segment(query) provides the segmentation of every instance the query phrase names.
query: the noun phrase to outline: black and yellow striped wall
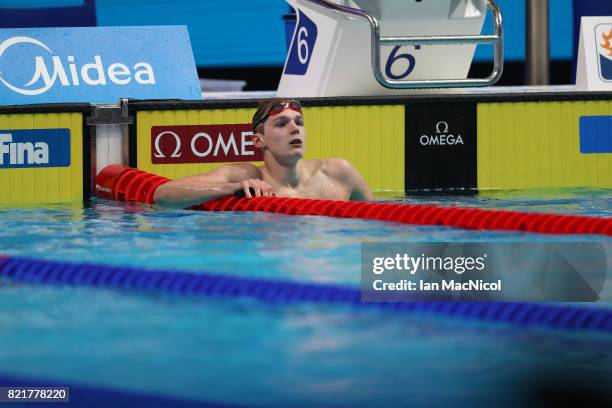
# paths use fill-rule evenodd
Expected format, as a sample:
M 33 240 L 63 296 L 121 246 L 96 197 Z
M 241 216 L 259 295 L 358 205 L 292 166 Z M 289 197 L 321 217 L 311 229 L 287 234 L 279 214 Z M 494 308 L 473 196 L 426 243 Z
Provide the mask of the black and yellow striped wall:
M 343 157 L 352 162 L 364 176 L 374 192 L 380 196 L 427 192 L 470 194 L 493 190 L 544 188 L 612 188 L 612 153 L 607 150 L 599 152 L 580 152 L 580 122 L 582 117 L 599 117 L 607 120 L 599 131 L 601 137 L 612 140 L 612 126 L 604 127 L 606 123 L 612 123 L 612 95 L 608 93 L 567 92 L 469 95 L 428 95 L 387 98 L 327 98 L 302 100 L 308 137 L 306 158 Z M 84 124 L 91 113 L 91 105 L 72 104 L 18 107 L 0 107 L 0 131 L 68 128 L 70 135 L 70 165 L 61 167 L 0 168 L 0 205 L 14 206 L 43 203 L 81 201 L 91 193 L 91 129 Z M 205 172 L 223 163 L 153 164 L 152 128 L 159 126 L 249 124 L 257 104 L 255 100 L 211 101 L 129 101 L 127 113 L 135 119 L 130 127 L 129 165 L 172 178 Z
M 0 206 L 22 206 L 60 202 L 71 202 L 82 201 L 84 196 L 88 196 L 89 183 L 83 176 L 89 173 L 89 153 L 83 154 L 90 149 L 86 135 L 88 131 L 84 126 L 85 116 L 89 111 L 89 105 L 71 104 L 69 105 L 49 105 L 14 107 L 0 107 L 0 134 L 8 135 L 26 132 L 35 135 L 37 130 L 62 130 L 66 136 L 66 146 L 61 146 L 67 156 L 65 162 L 60 166 L 48 166 L 26 165 L 26 167 L 10 166 L 9 144 L 5 142 L 0 152 L 3 156 L 3 163 L 9 166 L 0 167 Z M 51 149 L 56 149 L 57 145 L 51 145 Z
M 308 137 L 306 158 L 345 157 L 358 168 L 374 191 L 379 195 L 427 192 L 432 191 L 466 194 L 492 190 L 543 188 L 612 188 L 612 153 L 580 153 L 580 118 L 586 116 L 612 117 L 612 95 L 605 93 L 562 93 L 556 92 L 469 95 L 430 95 L 390 98 L 331 98 L 302 100 Z M 171 102 L 143 102 L 130 103 L 130 110 L 135 118 L 133 165 L 172 178 L 204 172 L 222 164 L 170 164 L 156 165 L 151 162 L 151 129 L 155 126 L 249 123 L 257 103 L 241 101 Z
M 477 186 L 479 190 L 496 189 L 511 189 L 577 187 L 612 188 L 612 152 L 602 153 L 580 153 L 580 118 L 597 116 L 612 117 L 612 96 L 608 95 L 604 100 L 521 101 L 506 103 L 495 102 L 478 104 L 478 125 Z M 612 138 L 612 128 L 607 129 L 607 139 Z
M 404 105 L 348 106 L 312 106 L 304 107 L 308 138 L 305 159 L 339 157 L 345 158 L 357 166 L 375 191 L 404 191 Z M 153 164 L 151 158 L 152 147 L 151 142 L 152 127 L 157 126 L 249 124 L 255 108 L 231 108 L 219 109 L 212 107 L 206 109 L 148 110 L 135 112 L 136 118 L 136 159 L 133 164 L 138 168 L 172 178 L 205 172 L 224 163 L 170 164 Z

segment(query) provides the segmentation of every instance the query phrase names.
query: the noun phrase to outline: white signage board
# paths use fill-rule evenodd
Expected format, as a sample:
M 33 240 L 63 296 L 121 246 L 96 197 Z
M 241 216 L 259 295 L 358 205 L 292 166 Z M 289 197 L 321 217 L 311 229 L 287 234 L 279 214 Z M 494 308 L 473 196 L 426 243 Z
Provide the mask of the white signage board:
M 595 91 L 612 91 L 612 16 L 605 17 L 582 17 L 581 23 L 577 67 L 576 85 L 579 89 Z

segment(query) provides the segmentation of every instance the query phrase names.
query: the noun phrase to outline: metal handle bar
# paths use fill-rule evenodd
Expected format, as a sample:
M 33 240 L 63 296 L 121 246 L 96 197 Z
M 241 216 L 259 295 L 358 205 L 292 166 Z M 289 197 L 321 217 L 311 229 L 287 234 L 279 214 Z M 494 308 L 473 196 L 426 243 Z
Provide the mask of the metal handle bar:
M 503 43 L 503 24 L 501 10 L 494 0 L 487 0 L 487 8 L 493 12 L 494 35 L 467 35 L 433 36 L 385 37 L 380 37 L 380 26 L 377 19 L 372 15 L 364 10 L 347 7 L 331 3 L 327 0 L 306 0 L 328 9 L 366 19 L 370 23 L 371 33 L 371 59 L 373 73 L 377 81 L 384 87 L 394 89 L 432 88 L 453 87 L 480 87 L 492 85 L 498 81 L 502 74 L 504 58 Z M 380 45 L 390 46 L 395 45 L 415 45 L 419 44 L 494 44 L 494 67 L 488 78 L 446 79 L 410 80 L 391 80 L 384 77 L 380 69 Z

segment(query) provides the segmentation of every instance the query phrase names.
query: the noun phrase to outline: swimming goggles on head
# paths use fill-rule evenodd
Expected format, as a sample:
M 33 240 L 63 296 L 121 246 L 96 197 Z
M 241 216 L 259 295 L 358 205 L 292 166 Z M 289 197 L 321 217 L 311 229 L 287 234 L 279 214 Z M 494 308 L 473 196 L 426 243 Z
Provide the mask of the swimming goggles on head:
M 301 114 L 302 112 L 300 103 L 296 100 L 286 100 L 275 103 L 265 110 L 258 119 L 253 122 L 253 131 L 260 124 L 264 122 L 268 117 L 275 116 L 281 113 L 286 109 L 290 109 L 297 112 Z

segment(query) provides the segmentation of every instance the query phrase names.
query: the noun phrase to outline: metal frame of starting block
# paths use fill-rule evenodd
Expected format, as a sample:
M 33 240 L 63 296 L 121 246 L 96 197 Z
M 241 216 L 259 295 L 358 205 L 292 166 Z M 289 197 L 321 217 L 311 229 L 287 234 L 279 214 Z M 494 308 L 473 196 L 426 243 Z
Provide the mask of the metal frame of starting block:
M 431 3 L 411 2 L 404 0 L 350 0 L 351 7 L 334 3 L 328 0 L 287 0 L 296 10 L 298 19 L 278 90 L 278 96 L 354 96 L 406 94 L 402 90 L 420 88 L 478 87 L 493 85 L 500 78 L 503 70 L 503 26 L 501 10 L 494 0 L 448 0 Z M 494 46 L 494 61 L 492 73 L 487 78 L 467 78 L 476 45 L 489 44 Z M 484 19 L 490 9 L 493 17 L 494 34 L 480 35 Z M 414 46 L 413 52 L 399 52 L 402 46 Z M 393 64 L 400 65 L 400 75 L 393 72 Z M 433 34 L 440 31 L 448 33 L 443 35 Z M 361 45 L 370 43 L 370 47 Z M 408 31 L 411 35 L 404 35 Z

